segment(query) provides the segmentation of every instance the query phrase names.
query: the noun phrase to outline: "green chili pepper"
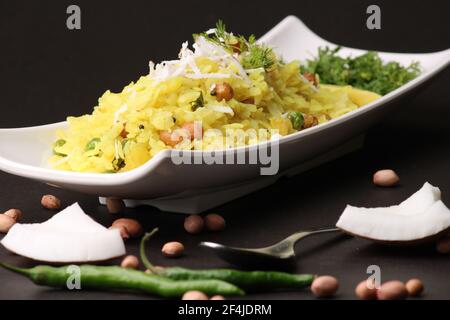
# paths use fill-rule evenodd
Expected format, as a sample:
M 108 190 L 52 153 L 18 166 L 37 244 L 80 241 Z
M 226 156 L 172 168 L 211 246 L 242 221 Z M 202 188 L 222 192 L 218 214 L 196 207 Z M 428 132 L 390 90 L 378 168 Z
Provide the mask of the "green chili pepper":
M 301 112 L 290 112 L 288 115 L 288 119 L 291 121 L 292 125 L 295 130 L 300 130 L 302 127 L 304 123 L 304 118 Z
M 56 150 L 56 149 L 61 147 L 66 144 L 66 140 L 62 139 L 60 139 L 56 141 L 53 146 L 53 153 L 56 155 L 64 157 L 68 155 L 64 153 L 62 153 Z
M 214 279 L 228 282 L 247 290 L 259 291 L 263 290 L 303 288 L 311 284 L 316 276 L 309 274 L 294 274 L 282 272 L 270 271 L 243 271 L 231 269 L 216 269 L 194 270 L 179 267 L 155 268 L 149 261 L 145 254 L 145 242 L 159 229 L 155 229 L 151 232 L 146 234 L 141 241 L 140 248 L 140 253 L 143 264 L 155 274 L 169 278 L 173 280 L 201 280 Z
M 89 141 L 86 145 L 85 150 L 86 151 L 94 150 L 95 149 L 97 144 L 101 141 L 100 138 L 93 138 L 93 139 Z
M 220 280 L 196 280 L 176 281 L 157 275 L 147 274 L 141 271 L 113 266 L 103 266 L 81 265 L 79 274 L 81 290 L 82 289 L 129 290 L 157 295 L 166 298 L 172 298 L 181 297 L 186 291 L 197 290 L 209 295 L 213 295 L 217 294 L 230 296 L 231 295 L 244 295 L 243 291 L 234 285 Z M 7 269 L 25 276 L 37 285 L 41 285 L 59 288 L 67 288 L 67 281 L 73 277 L 73 273 L 69 271 L 68 266 L 56 267 L 42 265 L 31 268 L 19 268 L 6 264 L 0 263 L 0 266 Z

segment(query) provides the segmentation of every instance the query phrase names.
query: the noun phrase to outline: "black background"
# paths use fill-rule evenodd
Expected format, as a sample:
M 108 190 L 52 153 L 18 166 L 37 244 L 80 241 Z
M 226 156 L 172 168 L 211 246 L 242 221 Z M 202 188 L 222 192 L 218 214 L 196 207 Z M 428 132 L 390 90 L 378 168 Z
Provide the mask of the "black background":
M 262 35 L 288 14 L 295 14 L 323 38 L 346 46 L 396 52 L 430 52 L 450 48 L 448 6 L 445 1 L 283 1 L 279 0 L 269 3 L 258 1 L 0 1 L 0 127 L 15 127 L 37 125 L 61 121 L 68 115 L 80 115 L 91 111 L 98 97 L 107 89 L 116 91 L 148 71 L 148 61 L 175 58 L 182 42 L 191 38 L 192 33 L 208 29 L 221 17 L 235 33 Z M 217 234 L 187 235 L 183 230 L 183 215 L 167 214 L 151 208 L 130 209 L 126 215 L 140 219 L 148 229 L 159 225 L 161 232 L 150 245 L 149 253 L 156 264 L 204 268 L 228 266 L 195 246 L 200 240 L 208 240 L 246 246 L 261 246 L 272 243 L 301 228 L 315 228 L 334 224 L 346 203 L 364 206 L 384 206 L 399 203 L 427 181 L 442 187 L 444 201 L 449 206 L 450 178 L 450 100 L 448 94 L 450 75 L 448 68 L 430 86 L 409 102 L 401 106 L 380 124 L 368 131 L 365 147 L 359 151 L 309 172 L 279 183 L 259 192 L 235 201 L 214 210 L 224 215 L 228 224 L 227 230 Z M 363 241 L 330 235 L 307 239 L 297 246 L 298 262 L 296 271 L 336 275 L 341 281 L 341 288 L 337 298 L 354 298 L 354 285 L 364 278 L 367 265 L 376 264 L 381 267 L 383 280 L 421 277 L 426 287 L 424 298 L 450 299 L 450 257 L 436 255 L 432 247 L 408 248 L 386 248 Z M 114 219 L 98 204 L 95 197 L 62 191 L 34 182 L 0 173 L 0 210 L 18 206 L 25 211 L 24 222 L 41 222 L 53 214 L 39 207 L 41 194 L 53 193 L 61 197 L 66 205 L 77 201 L 98 220 L 108 226 Z M 15 275 L 0 270 L 0 299 L 92 299 L 149 298 L 139 295 L 90 292 L 66 292 L 38 287 Z M 373 171 L 384 167 L 396 169 L 403 180 L 398 188 L 380 189 L 370 184 Z M 186 245 L 186 256 L 178 260 L 167 260 L 158 253 L 163 242 L 177 239 Z M 70 32 L 66 27 L 66 7 L 71 4 L 80 5 L 82 12 L 82 30 Z M 366 28 L 366 9 L 369 4 L 379 4 L 382 11 L 382 30 L 371 31 Z M 312 299 L 308 291 L 250 295 L 251 299 Z M 27 261 L 0 249 L 0 260 L 25 265 Z M 136 253 L 138 243 L 129 241 L 129 252 Z

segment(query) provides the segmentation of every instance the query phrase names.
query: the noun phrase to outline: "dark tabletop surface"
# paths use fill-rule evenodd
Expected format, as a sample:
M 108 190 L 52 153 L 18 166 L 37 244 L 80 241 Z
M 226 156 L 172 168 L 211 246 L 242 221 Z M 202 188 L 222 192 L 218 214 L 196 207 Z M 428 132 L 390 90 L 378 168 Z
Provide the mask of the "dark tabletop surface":
M 429 52 L 450 48 L 449 25 L 445 1 L 433 1 L 433 7 L 422 1 L 378 1 L 382 10 L 382 30 L 370 31 L 365 28 L 367 1 L 336 1 L 318 5 L 318 1 L 278 1 L 271 6 L 253 1 L 214 1 L 187 1 L 177 5 L 168 1 L 147 1 L 97 2 L 77 1 L 82 11 L 82 31 L 68 31 L 65 26 L 67 1 L 6 1 L 0 0 L 0 72 L 1 108 L 0 127 L 17 127 L 44 124 L 63 120 L 67 114 L 77 115 L 90 112 L 98 97 L 107 89 L 117 90 L 147 71 L 148 59 L 157 60 L 175 56 L 181 42 L 190 38 L 191 32 L 208 29 L 221 16 L 237 33 L 261 35 L 288 14 L 295 14 L 320 35 L 328 40 L 348 46 L 386 51 Z M 207 240 L 242 246 L 261 246 L 270 244 L 302 228 L 315 228 L 333 225 L 347 203 L 360 206 L 385 206 L 399 203 L 428 181 L 442 189 L 444 202 L 450 207 L 450 104 L 449 93 L 450 73 L 448 68 L 429 86 L 414 98 L 402 105 L 381 123 L 368 131 L 364 147 L 358 151 L 293 178 L 280 181 L 265 189 L 212 210 L 226 217 L 227 229 L 220 233 L 204 233 L 193 237 L 183 231 L 183 215 L 171 214 L 147 207 L 127 210 L 125 215 L 139 219 L 149 229 L 159 225 L 161 231 L 149 244 L 151 259 L 158 265 L 178 265 L 195 268 L 224 267 L 229 266 L 196 246 L 199 241 Z M 366 276 L 366 268 L 370 265 L 380 265 L 383 280 L 421 277 L 426 287 L 425 299 L 450 299 L 450 256 L 436 255 L 433 246 L 414 248 L 389 248 L 333 234 L 305 239 L 296 249 L 297 257 L 296 271 L 336 275 L 340 280 L 341 287 L 337 299 L 354 299 L 354 286 Z M 24 222 L 41 222 L 51 217 L 52 213 L 40 207 L 40 197 L 50 192 L 60 197 L 65 205 L 78 201 L 87 212 L 100 222 L 108 226 L 115 219 L 98 202 L 96 197 L 65 191 L 0 172 L 0 210 L 16 207 L 24 211 Z M 67 292 L 39 287 L 16 275 L 0 270 L 0 299 L 150 299 L 145 296 L 129 294 L 93 292 Z M 371 184 L 372 173 L 380 168 L 394 168 L 401 177 L 401 184 L 396 188 L 380 189 Z M 163 242 L 176 239 L 186 245 L 185 257 L 175 260 L 165 259 L 159 252 Z M 283 292 L 248 295 L 249 299 L 312 299 L 311 293 L 305 292 Z M 23 265 L 30 263 L 0 247 L 0 261 Z M 128 241 L 128 253 L 137 254 L 137 241 Z

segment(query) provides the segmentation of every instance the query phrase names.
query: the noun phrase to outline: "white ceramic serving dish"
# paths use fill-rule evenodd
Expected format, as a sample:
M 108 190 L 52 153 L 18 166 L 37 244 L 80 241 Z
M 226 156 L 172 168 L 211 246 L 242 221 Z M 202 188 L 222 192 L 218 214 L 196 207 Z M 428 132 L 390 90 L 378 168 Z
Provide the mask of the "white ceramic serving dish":
M 321 125 L 281 138 L 279 146 L 280 157 L 279 174 L 272 176 L 260 176 L 260 165 L 187 165 L 175 165 L 171 159 L 171 152 L 167 150 L 160 153 L 143 166 L 128 172 L 116 174 L 93 174 L 58 171 L 50 168 L 46 164 L 55 135 L 55 130 L 66 126 L 65 122 L 36 127 L 0 130 L 0 169 L 6 172 L 36 180 L 63 188 L 101 196 L 112 196 L 128 199 L 127 205 L 149 204 L 167 211 L 187 213 L 198 213 L 269 185 L 281 177 L 292 175 L 325 161 L 332 159 L 362 144 L 358 139 L 364 131 L 392 109 L 402 99 L 420 87 L 450 64 L 450 49 L 440 52 L 420 54 L 379 53 L 382 59 L 397 61 L 406 65 L 413 61 L 419 61 L 423 69 L 422 74 L 412 81 L 372 103 Z M 318 47 L 336 45 L 319 37 L 310 30 L 297 17 L 289 16 L 281 22 L 259 40 L 272 46 L 288 61 L 294 59 L 304 60 L 317 51 Z M 343 48 L 339 53 L 343 55 L 356 55 L 365 52 L 359 49 Z M 252 146 L 226 151 L 247 154 L 257 147 Z M 187 151 L 190 156 L 198 157 L 203 153 L 199 151 Z M 268 144 L 261 144 L 259 148 L 265 148 Z

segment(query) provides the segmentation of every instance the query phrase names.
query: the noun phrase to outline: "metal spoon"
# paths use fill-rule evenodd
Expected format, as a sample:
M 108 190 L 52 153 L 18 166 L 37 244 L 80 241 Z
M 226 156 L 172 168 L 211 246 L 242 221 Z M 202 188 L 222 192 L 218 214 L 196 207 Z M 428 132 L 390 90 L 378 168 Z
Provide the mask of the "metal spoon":
M 312 235 L 342 231 L 337 228 L 329 228 L 310 231 L 300 231 L 295 233 L 275 244 L 267 247 L 259 248 L 245 248 L 233 247 L 211 242 L 201 242 L 199 246 L 210 249 L 222 259 L 232 264 L 246 267 L 253 266 L 263 267 L 267 266 L 272 268 L 277 267 L 289 267 L 294 260 L 295 255 L 294 246 L 300 240 Z

